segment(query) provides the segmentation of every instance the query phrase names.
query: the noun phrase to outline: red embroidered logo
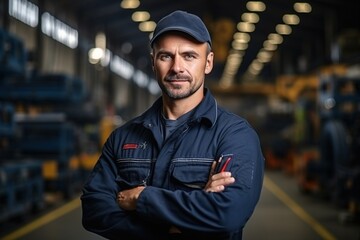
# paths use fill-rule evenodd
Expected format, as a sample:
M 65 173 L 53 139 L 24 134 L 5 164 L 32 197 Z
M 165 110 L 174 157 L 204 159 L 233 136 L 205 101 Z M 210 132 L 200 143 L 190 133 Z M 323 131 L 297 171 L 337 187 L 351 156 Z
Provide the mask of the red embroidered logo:
M 145 150 L 147 146 L 147 142 L 144 142 L 139 144 L 135 143 L 128 143 L 124 144 L 122 148 L 123 150 L 134 149 L 141 149 Z
M 124 144 L 122 148 L 123 150 L 132 149 L 136 149 L 140 146 L 138 144 L 134 143 L 127 143 L 129 144 Z

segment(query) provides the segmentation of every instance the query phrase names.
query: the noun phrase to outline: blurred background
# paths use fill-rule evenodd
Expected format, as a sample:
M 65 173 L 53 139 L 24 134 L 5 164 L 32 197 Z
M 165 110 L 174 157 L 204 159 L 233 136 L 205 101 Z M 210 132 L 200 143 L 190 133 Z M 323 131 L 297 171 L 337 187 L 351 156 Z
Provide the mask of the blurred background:
M 81 212 L 78 198 L 82 185 L 98 158 L 102 145 L 112 130 L 144 111 L 161 95 L 151 69 L 149 40 L 158 20 L 169 12 L 180 9 L 196 14 L 203 19 L 211 34 L 215 56 L 215 68 L 207 77 L 206 84 L 222 106 L 246 118 L 259 133 L 266 162 L 266 174 L 263 191 L 259 204 L 244 233 L 245 239 L 360 239 L 360 14 L 360 4 L 356 1 L 328 0 L 297 1 L 290 0 L 252 1 L 178 0 L 84 0 L 80 1 L 60 0 L 1 0 L 0 6 L 0 235 L 5 239 L 102 239 L 83 230 L 81 224 Z

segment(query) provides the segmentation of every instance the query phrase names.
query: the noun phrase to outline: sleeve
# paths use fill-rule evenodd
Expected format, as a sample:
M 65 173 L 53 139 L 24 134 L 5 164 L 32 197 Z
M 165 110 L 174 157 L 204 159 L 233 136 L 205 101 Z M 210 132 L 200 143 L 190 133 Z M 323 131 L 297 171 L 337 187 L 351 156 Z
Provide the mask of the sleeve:
M 227 129 L 223 139 L 218 147 L 219 151 L 226 153 L 231 153 L 233 157 L 228 168 L 232 173 L 235 178 L 235 183 L 226 187 L 223 192 L 215 193 L 208 193 L 201 190 L 197 190 L 189 192 L 181 191 L 173 191 L 152 187 L 148 187 L 140 194 L 137 205 L 137 212 L 143 216 L 160 218 L 176 226 L 184 232 L 210 233 L 212 237 L 218 233 L 231 233 L 240 232 L 252 214 L 259 199 L 262 187 L 264 168 L 264 160 L 256 132 L 245 122 L 238 124 L 234 124 Z
M 85 229 L 109 239 L 127 239 L 131 240 L 140 239 L 164 239 L 163 235 L 168 231 L 169 226 L 160 223 L 155 221 L 151 221 L 144 218 L 140 218 L 136 212 L 125 211 L 120 208 L 116 200 L 116 195 L 120 190 L 115 180 L 117 172 L 114 157 L 115 155 L 113 150 L 115 134 L 113 132 L 105 144 L 101 155 L 99 159 L 84 185 L 82 190 L 83 192 L 81 197 L 83 214 L 82 219 L 82 223 Z

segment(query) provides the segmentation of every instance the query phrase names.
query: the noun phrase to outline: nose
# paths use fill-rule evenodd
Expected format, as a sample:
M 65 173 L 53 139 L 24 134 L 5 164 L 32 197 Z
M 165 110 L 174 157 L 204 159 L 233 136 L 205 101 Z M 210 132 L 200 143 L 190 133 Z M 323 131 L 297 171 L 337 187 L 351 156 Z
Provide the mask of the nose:
M 175 55 L 173 61 L 172 70 L 177 73 L 182 72 L 183 72 L 183 62 L 181 56 L 177 55 Z

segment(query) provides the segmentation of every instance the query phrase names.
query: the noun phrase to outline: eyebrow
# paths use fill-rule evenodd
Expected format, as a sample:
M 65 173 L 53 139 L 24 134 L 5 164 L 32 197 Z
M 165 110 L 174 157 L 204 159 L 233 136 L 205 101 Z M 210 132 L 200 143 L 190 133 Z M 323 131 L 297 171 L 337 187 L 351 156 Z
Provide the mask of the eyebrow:
M 197 52 L 193 50 L 188 50 L 190 51 L 185 51 L 180 54 L 189 54 L 199 56 L 201 55 Z
M 186 50 L 182 52 L 180 52 L 180 55 L 190 55 L 188 54 L 192 55 L 199 56 L 201 55 L 197 52 L 193 50 Z M 159 50 L 156 55 L 157 56 L 161 55 L 162 54 L 174 55 L 171 51 L 163 50 Z

